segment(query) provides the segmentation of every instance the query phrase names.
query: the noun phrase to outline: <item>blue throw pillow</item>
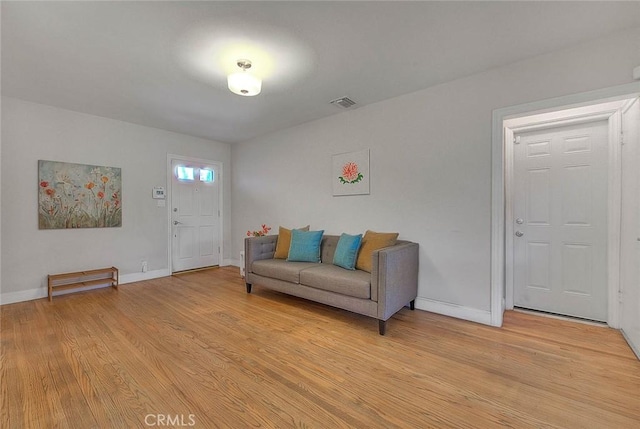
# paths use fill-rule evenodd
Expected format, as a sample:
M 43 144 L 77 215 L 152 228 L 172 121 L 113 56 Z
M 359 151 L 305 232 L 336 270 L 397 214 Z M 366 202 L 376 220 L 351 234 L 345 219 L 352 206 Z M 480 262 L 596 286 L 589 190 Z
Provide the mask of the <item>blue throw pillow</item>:
M 349 270 L 355 270 L 355 266 L 358 253 L 362 240 L 362 234 L 355 235 L 351 235 L 343 233 L 340 237 L 334 254 L 333 264 Z
M 320 262 L 320 245 L 324 231 L 325 230 L 315 231 L 304 231 L 295 229 L 291 231 L 291 241 L 287 261 L 304 262 Z

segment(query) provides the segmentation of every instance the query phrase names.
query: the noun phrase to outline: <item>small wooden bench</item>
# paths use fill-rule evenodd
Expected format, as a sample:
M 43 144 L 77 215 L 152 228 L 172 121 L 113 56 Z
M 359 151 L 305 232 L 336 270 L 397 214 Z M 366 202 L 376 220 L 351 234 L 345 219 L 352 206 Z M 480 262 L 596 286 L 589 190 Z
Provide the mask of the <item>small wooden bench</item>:
M 119 281 L 119 273 L 116 267 L 106 268 L 84 271 L 48 275 L 48 300 L 52 301 L 54 290 L 62 290 L 73 289 L 91 286 L 104 285 L 110 285 L 117 290 Z

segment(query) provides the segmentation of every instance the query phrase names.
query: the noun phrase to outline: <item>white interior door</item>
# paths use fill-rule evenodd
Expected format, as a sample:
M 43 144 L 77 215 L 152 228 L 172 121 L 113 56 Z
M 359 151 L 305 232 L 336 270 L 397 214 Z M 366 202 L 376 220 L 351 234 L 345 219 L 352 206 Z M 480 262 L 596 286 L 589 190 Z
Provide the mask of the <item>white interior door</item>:
M 513 256 L 514 306 L 602 321 L 606 321 L 608 304 L 607 265 L 608 123 L 605 119 L 592 122 L 548 128 L 541 130 L 517 133 L 514 148 L 514 180 L 513 215 L 514 221 Z
M 219 173 L 214 166 L 195 164 L 179 160 L 172 160 L 172 167 L 171 211 L 172 217 L 172 268 L 173 272 L 218 265 L 220 251 L 219 222 L 220 218 L 219 205 Z
M 621 240 L 621 328 L 631 346 L 640 358 L 640 171 L 640 101 L 637 97 L 629 107 L 623 110 L 622 117 L 623 143 L 622 150 L 622 205 Z

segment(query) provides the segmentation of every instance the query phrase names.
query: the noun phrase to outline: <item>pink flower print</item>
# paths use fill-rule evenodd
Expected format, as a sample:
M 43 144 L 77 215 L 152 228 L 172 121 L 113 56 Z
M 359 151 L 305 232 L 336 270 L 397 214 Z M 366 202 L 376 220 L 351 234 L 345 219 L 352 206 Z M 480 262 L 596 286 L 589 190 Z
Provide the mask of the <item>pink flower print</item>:
M 342 176 L 345 180 L 350 182 L 354 180 L 358 177 L 358 165 L 353 162 L 349 162 L 343 166 L 342 172 Z
M 342 166 L 342 175 L 338 177 L 338 178 L 342 184 L 351 184 L 356 183 L 362 180 L 364 176 L 359 171 L 358 165 L 354 162 L 348 162 Z

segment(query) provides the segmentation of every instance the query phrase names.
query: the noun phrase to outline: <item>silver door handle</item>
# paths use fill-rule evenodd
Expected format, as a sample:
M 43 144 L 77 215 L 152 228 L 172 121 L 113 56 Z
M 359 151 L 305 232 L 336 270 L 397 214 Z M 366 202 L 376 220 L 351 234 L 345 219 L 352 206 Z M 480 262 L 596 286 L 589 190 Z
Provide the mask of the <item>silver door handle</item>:
M 173 221 L 173 225 L 176 225 L 181 224 L 183 223 L 175 220 Z
M 520 231 L 516 231 L 515 234 L 517 237 L 521 237 L 525 234 L 524 233 Z

